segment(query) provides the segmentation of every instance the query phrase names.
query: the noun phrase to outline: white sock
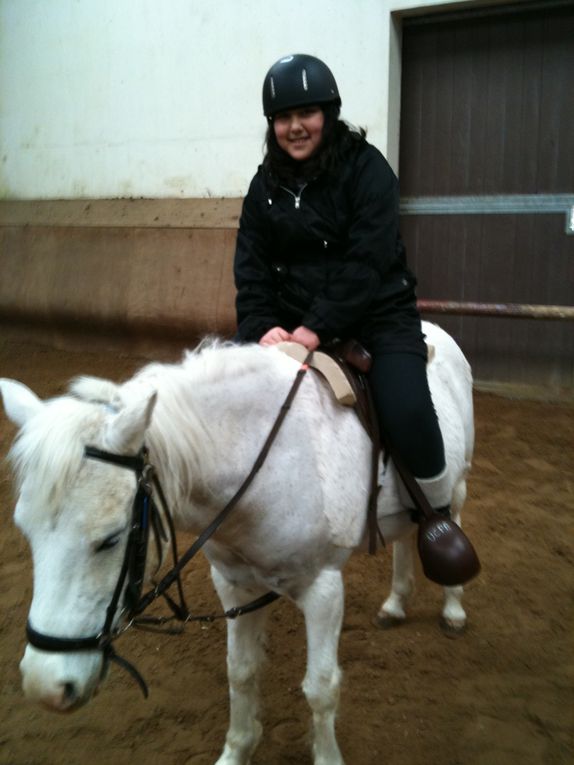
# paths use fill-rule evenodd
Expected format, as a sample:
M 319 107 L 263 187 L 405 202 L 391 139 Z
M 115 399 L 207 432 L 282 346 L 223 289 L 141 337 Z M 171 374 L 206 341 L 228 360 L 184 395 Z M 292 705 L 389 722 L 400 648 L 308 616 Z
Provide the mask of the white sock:
M 445 507 L 451 504 L 452 498 L 452 484 L 445 465 L 444 470 L 440 473 L 433 477 L 427 478 L 422 478 L 414 477 L 417 483 L 423 492 L 432 509 L 437 509 Z M 416 507 L 402 481 L 398 477 L 399 496 L 404 506 L 411 509 L 415 509 Z

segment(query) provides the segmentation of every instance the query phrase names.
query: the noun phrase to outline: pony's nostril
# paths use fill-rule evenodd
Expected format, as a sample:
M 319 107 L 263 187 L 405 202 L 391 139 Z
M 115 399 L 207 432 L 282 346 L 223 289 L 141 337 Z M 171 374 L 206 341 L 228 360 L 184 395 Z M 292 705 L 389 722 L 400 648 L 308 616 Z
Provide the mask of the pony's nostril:
M 78 697 L 74 683 L 70 682 L 63 683 L 63 705 L 66 707 L 72 706 L 76 702 Z

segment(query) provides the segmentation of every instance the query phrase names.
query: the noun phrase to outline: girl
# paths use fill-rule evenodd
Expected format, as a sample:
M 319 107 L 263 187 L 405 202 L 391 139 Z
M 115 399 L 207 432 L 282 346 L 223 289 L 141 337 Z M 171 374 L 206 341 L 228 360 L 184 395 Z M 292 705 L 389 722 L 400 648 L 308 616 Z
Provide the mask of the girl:
M 237 299 L 238 339 L 269 345 L 288 340 L 298 342 L 310 350 L 335 340 L 356 339 L 370 351 L 373 361 L 369 379 L 382 432 L 419 482 L 432 508 L 447 515 L 450 498 L 444 479 L 446 471 L 443 442 L 426 378 L 427 351 L 416 304 L 415 279 L 406 264 L 405 252 L 398 229 L 399 182 L 382 154 L 366 141 L 364 131 L 356 131 L 339 119 L 341 100 L 333 74 L 322 61 L 310 55 L 296 54 L 278 60 L 267 73 L 263 87 L 263 110 L 268 122 L 265 158 L 252 181 L 243 206 L 234 265 Z

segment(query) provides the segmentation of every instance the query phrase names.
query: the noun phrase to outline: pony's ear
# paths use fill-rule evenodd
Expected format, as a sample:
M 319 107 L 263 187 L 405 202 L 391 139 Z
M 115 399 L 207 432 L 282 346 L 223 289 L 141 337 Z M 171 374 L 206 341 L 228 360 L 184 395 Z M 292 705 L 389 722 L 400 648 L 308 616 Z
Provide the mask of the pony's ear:
M 74 396 L 84 401 L 90 402 L 107 404 L 121 408 L 121 395 L 120 397 L 121 386 L 108 380 L 91 376 L 81 376 L 72 380 L 69 386 L 69 392 Z
M 156 391 L 138 400 L 129 404 L 111 419 L 107 427 L 105 439 L 108 448 L 121 454 L 125 452 L 136 451 L 143 445 L 145 432 L 150 423 L 157 396 Z
M 3 398 L 5 411 L 9 419 L 19 427 L 22 427 L 31 417 L 39 412 L 44 405 L 42 401 L 26 386 L 16 381 L 4 378 L 0 378 L 0 391 Z

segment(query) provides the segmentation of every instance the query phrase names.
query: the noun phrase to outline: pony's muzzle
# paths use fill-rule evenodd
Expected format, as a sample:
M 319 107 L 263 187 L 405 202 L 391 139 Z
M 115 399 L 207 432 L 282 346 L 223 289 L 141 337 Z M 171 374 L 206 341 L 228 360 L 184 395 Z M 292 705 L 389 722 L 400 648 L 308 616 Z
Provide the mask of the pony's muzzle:
M 95 655 L 67 656 L 55 655 L 27 646 L 24 656 L 20 664 L 23 691 L 27 699 L 40 704 L 50 711 L 62 713 L 74 711 L 88 702 L 96 692 L 102 672 L 102 663 L 101 656 Z

